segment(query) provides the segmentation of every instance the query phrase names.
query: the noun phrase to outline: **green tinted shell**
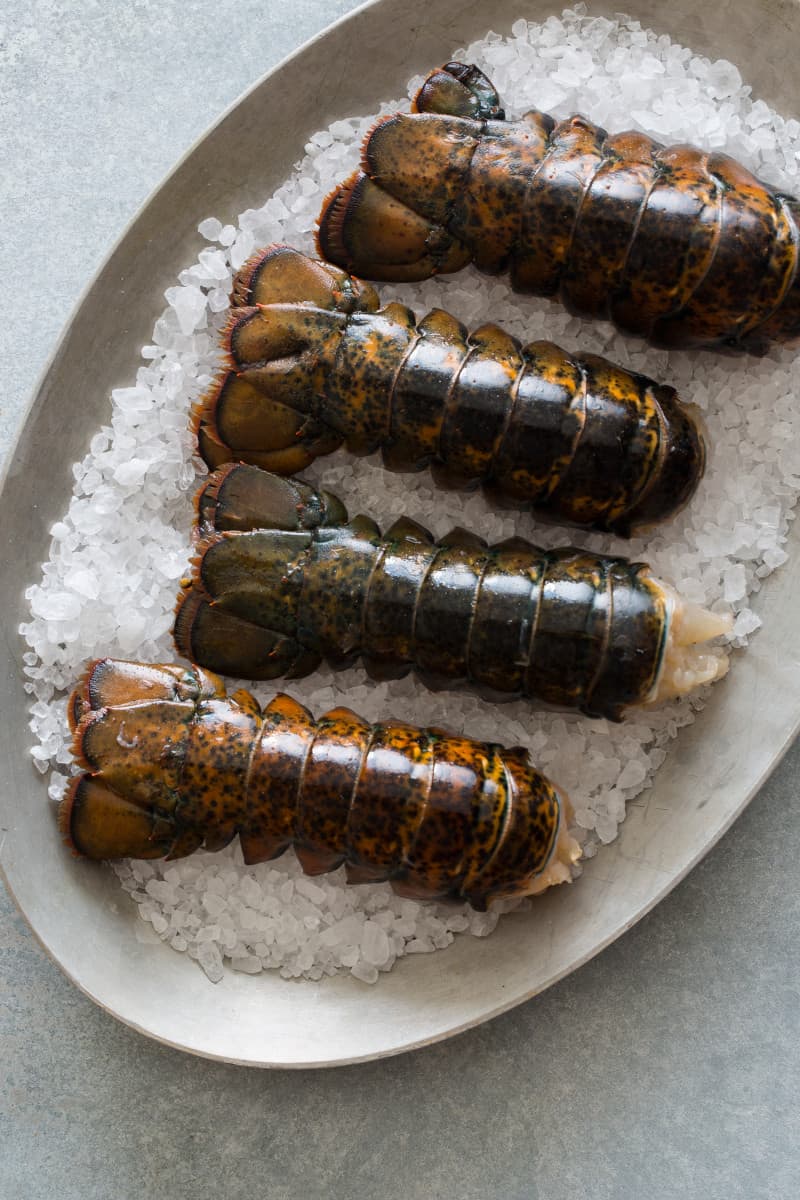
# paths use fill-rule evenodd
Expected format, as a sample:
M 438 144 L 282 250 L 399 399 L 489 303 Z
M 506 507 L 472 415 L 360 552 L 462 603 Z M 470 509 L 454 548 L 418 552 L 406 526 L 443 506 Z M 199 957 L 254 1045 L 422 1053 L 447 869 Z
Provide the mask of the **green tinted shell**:
M 543 550 L 518 537 L 493 546 L 461 529 L 437 541 L 418 523 L 402 517 L 383 533 L 368 516 L 340 519 L 344 508 L 332 498 L 308 500 L 311 489 L 297 481 L 273 476 L 267 489 L 260 469 L 238 464 L 215 474 L 201 492 L 197 507 L 202 518 L 193 573 L 179 601 L 174 633 L 178 653 L 210 669 L 238 677 L 265 679 L 305 675 L 323 660 L 343 667 L 360 659 L 373 679 L 394 678 L 412 671 L 432 689 L 468 684 L 490 699 L 519 697 L 617 720 L 628 706 L 646 703 L 655 688 L 663 658 L 669 618 L 668 600 L 644 564 L 570 548 Z M 241 502 L 250 484 L 263 497 L 274 493 L 273 507 Z M 240 498 L 232 515 L 226 499 L 234 490 Z M 244 507 L 249 513 L 250 529 L 240 517 Z

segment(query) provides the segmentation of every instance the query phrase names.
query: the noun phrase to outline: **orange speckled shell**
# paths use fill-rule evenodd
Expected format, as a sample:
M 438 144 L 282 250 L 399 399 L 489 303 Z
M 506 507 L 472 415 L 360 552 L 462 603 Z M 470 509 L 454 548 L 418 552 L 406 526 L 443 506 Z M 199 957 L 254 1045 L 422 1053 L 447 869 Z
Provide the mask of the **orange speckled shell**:
M 765 184 L 729 156 L 685 146 L 666 147 L 635 131 L 612 136 L 579 115 L 557 123 L 542 113 L 530 113 L 517 122 L 498 119 L 498 99 L 489 81 L 474 69 L 453 62 L 431 73 L 421 88 L 411 112 L 385 116 L 367 137 L 362 154 L 362 169 L 330 195 L 320 216 L 319 244 L 327 259 L 363 277 L 385 280 L 421 279 L 463 266 L 468 260 L 489 273 L 508 271 L 515 290 L 559 298 L 572 312 L 613 320 L 621 329 L 642 335 L 658 346 L 721 347 L 763 353 L 773 341 L 795 341 L 800 335 L 800 237 L 796 201 Z M 397 263 L 382 236 L 383 211 L 390 205 L 394 227 L 406 226 L 410 248 Z
M 192 670 L 183 673 L 184 699 L 165 694 L 144 707 L 134 692 L 126 701 L 124 684 L 131 665 L 107 659 L 91 665 L 71 702 L 81 714 L 75 729 L 76 750 L 92 771 L 74 780 L 60 808 L 61 828 L 75 851 L 94 857 L 176 857 L 200 847 L 219 849 L 238 833 L 247 862 L 262 861 L 294 844 L 304 870 L 313 874 L 347 863 L 350 881 L 386 879 L 406 896 L 465 899 L 481 910 L 493 899 L 522 894 L 551 859 L 562 817 L 562 800 L 557 790 L 533 768 L 522 752 L 392 721 L 372 726 L 345 708 L 334 709 L 315 722 L 308 711 L 288 696 L 277 696 L 263 711 L 248 693 L 206 695 Z M 140 677 L 149 670 L 157 683 L 172 667 L 136 665 Z M 112 705 L 93 685 L 102 676 Z M 88 734 L 99 729 L 102 735 L 87 753 Z M 122 745 L 116 740 L 123 725 L 128 734 Z M 161 771 L 163 788 L 152 786 Z M 159 717 L 165 737 L 158 739 Z
M 271 247 L 254 256 L 233 285 L 236 303 L 225 339 L 228 370 L 200 403 L 196 420 L 200 451 L 212 467 L 227 457 L 283 473 L 342 444 L 359 455 L 381 450 L 387 468 L 401 470 L 431 468 L 441 486 L 466 489 L 482 486 L 503 503 L 525 506 L 562 521 L 621 533 L 668 518 L 688 501 L 702 474 L 706 457 L 703 440 L 693 416 L 679 401 L 673 389 L 593 355 L 571 355 L 549 342 L 522 344 L 496 325 L 486 324 L 469 332 L 452 316 L 437 309 L 417 321 L 411 310 L 400 304 L 356 309 L 334 289 L 324 307 L 296 297 L 305 262 L 310 298 L 318 299 L 320 263 L 293 251 Z M 445 176 L 429 201 L 431 209 L 453 209 Z

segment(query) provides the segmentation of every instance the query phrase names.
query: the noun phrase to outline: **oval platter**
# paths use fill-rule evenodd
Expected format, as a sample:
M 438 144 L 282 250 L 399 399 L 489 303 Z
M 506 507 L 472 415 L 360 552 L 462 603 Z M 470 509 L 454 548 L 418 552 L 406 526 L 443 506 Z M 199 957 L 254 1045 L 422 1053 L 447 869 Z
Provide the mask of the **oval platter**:
M 533 996 L 589 959 L 643 916 L 709 851 L 781 758 L 800 725 L 800 631 L 794 618 L 800 575 L 800 533 L 790 537 L 790 562 L 771 578 L 756 601 L 764 627 L 693 725 L 682 732 L 642 803 L 631 807 L 618 839 L 587 864 L 579 886 L 543 896 L 532 915 L 506 916 L 490 939 L 459 938 L 444 954 L 408 957 L 373 989 L 345 977 L 293 984 L 268 974 L 255 978 L 230 972 L 214 987 L 193 963 L 163 945 L 138 942 L 139 919 L 111 872 L 65 855 L 41 777 L 32 770 L 18 623 L 27 617 L 23 595 L 48 551 L 50 527 L 66 506 L 73 485 L 70 469 L 107 413 L 109 391 L 133 376 L 166 288 L 198 249 L 197 223 L 210 213 L 229 217 L 264 200 L 287 175 L 308 135 L 331 121 L 374 108 L 382 96 L 402 93 L 407 80 L 492 28 L 504 34 L 520 16 L 539 21 L 560 8 L 543 0 L 495 0 L 490 11 L 478 0 L 375 0 L 338 22 L 257 83 L 195 145 L 134 219 L 86 291 L 46 369 L 4 478 L 0 522 L 3 563 L 0 593 L 7 633 L 2 645 L 0 752 L 7 768 L 0 801 L 0 863 L 5 881 L 39 942 L 84 993 L 127 1025 L 170 1045 L 211 1058 L 249 1065 L 291 1067 L 335 1065 L 372 1059 L 435 1042 L 486 1020 Z M 694 0 L 629 0 L 626 12 L 702 53 L 735 61 L 756 92 L 788 116 L 800 113 L 794 67 L 800 48 L 797 0 L 695 6 Z M 359 70 L 341 71 L 359 46 Z M 612 15 L 614 8 L 599 4 L 591 12 Z

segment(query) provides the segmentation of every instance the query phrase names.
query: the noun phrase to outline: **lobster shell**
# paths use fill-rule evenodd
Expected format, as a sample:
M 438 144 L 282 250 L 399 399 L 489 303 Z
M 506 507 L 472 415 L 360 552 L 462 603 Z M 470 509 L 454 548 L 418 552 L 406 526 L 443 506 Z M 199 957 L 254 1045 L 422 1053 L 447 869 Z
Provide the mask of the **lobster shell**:
M 666 147 L 637 131 L 611 135 L 579 115 L 560 122 L 533 110 L 517 121 L 506 121 L 493 85 L 477 68 L 453 61 L 431 73 L 415 98 L 412 113 L 397 113 L 380 120 L 364 143 L 361 169 L 329 196 L 319 218 L 318 242 L 324 257 L 362 277 L 380 280 L 419 280 L 462 268 L 470 262 L 490 274 L 508 271 L 514 290 L 559 299 L 572 313 L 611 320 L 624 332 L 637 334 L 662 347 L 713 347 L 764 353 L 772 344 L 795 341 L 800 334 L 800 203 L 763 183 L 730 156 L 685 145 Z
M 402 516 L 383 532 L 364 514 L 349 521 L 341 502 L 302 483 L 238 463 L 216 472 L 197 494 L 197 551 L 177 609 L 173 638 L 180 655 L 222 674 L 258 679 L 305 676 L 325 660 L 340 668 L 360 658 L 373 679 L 397 678 L 412 670 L 433 689 L 469 684 L 491 701 L 521 697 L 618 721 L 628 707 L 680 693 L 718 676 L 725 664 L 693 646 L 730 629 L 730 619 L 687 606 L 672 590 L 652 577 L 646 564 L 571 548 L 543 550 L 517 537 L 493 546 L 462 528 L 437 541 L 417 522 Z M 679 616 L 689 613 L 694 631 Z
M 195 409 L 195 424 L 201 453 L 211 467 L 237 459 L 288 475 L 343 443 L 358 455 L 381 450 L 387 468 L 414 471 L 430 465 L 438 484 L 467 490 L 481 485 L 500 504 L 529 507 L 548 518 L 624 534 L 673 516 L 688 501 L 702 476 L 706 451 L 697 418 L 671 388 L 592 355 L 572 355 L 543 340 L 524 346 L 494 324 L 468 332 L 453 316 L 435 309 L 420 320 L 402 304 L 379 307 L 375 291 L 356 279 L 285 246 L 272 246 L 252 257 L 236 278 L 233 291 L 234 307 L 223 341 L 229 366 Z
M 102 659 L 90 664 L 69 703 L 75 752 L 87 772 L 73 780 L 58 811 L 62 833 L 76 853 L 94 859 L 182 857 L 201 847 L 218 851 L 238 835 L 246 863 L 265 861 L 293 846 L 305 873 L 315 875 L 346 865 L 348 883 L 388 881 L 399 894 L 419 899 L 459 899 L 482 911 L 494 900 L 530 894 L 571 878 L 570 867 L 581 851 L 566 830 L 570 812 L 566 798 L 531 765 L 526 752 L 392 721 L 372 725 L 342 707 L 314 719 L 308 710 L 286 695 L 277 695 L 263 710 L 247 691 L 227 696 L 219 678 L 197 668 Z

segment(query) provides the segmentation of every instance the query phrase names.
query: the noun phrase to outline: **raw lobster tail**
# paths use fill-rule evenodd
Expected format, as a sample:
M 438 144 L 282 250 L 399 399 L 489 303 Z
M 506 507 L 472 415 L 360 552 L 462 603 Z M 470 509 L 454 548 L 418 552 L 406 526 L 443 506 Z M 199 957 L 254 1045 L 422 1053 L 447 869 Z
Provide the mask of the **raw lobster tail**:
M 569 810 L 565 797 L 530 765 L 527 753 L 392 721 L 371 726 L 345 708 L 334 709 L 315 722 L 307 708 L 280 694 L 263 710 L 246 691 L 227 697 L 219 680 L 198 669 L 102 660 L 90 664 L 71 701 L 75 753 L 88 772 L 74 779 L 59 809 L 62 834 L 77 853 L 92 858 L 185 856 L 200 848 L 219 850 L 238 834 L 246 863 L 274 858 L 293 845 L 306 874 L 320 874 L 346 863 L 348 883 L 389 880 L 397 893 L 418 898 L 457 898 L 483 910 L 493 899 L 523 896 L 571 878 L 570 868 L 581 852 L 567 830 Z
M 470 683 L 492 700 L 521 696 L 617 720 L 627 707 L 682 693 L 723 673 L 726 664 L 698 644 L 730 629 L 730 620 L 683 603 L 670 588 L 651 577 L 646 565 L 570 549 L 544 551 L 517 537 L 494 546 L 461 529 L 436 542 L 425 528 L 403 517 L 382 534 L 374 521 L 362 515 L 342 525 L 310 524 L 306 513 L 321 511 L 322 501 L 289 503 L 279 494 L 274 512 L 243 497 L 269 494 L 258 468 L 239 464 L 205 486 L 201 503 L 206 536 L 199 539 L 193 574 L 179 600 L 174 632 L 178 653 L 213 670 L 240 677 L 264 679 L 305 675 L 325 660 L 342 667 L 361 657 L 372 678 L 395 678 L 413 670 L 433 689 Z M 226 492 L 238 495 L 238 510 L 252 514 L 251 531 L 240 520 L 232 531 Z M 275 480 L 277 488 L 308 497 L 309 488 L 292 480 Z
M 376 294 L 351 278 L 286 247 L 271 247 L 248 263 L 234 285 L 235 308 L 224 340 L 232 370 L 221 377 L 198 407 L 195 419 L 201 453 L 211 467 L 235 458 L 287 474 L 342 444 L 362 455 L 381 449 L 387 468 L 414 471 L 430 464 L 439 483 L 460 488 L 483 486 L 500 502 L 529 506 L 556 519 L 625 534 L 669 517 L 686 503 L 703 473 L 705 451 L 696 422 L 671 389 L 592 355 L 571 356 L 548 341 L 522 345 L 495 325 L 485 325 L 469 334 L 454 317 L 436 309 L 418 322 L 409 308 L 393 303 L 378 311 Z
M 773 190 L 728 156 L 683 145 L 667 148 L 638 132 L 612 136 L 578 115 L 561 122 L 534 110 L 518 121 L 504 122 L 492 84 L 475 68 L 451 62 L 431 74 L 418 92 L 412 114 L 398 113 L 380 120 L 364 143 L 361 169 L 332 193 L 321 212 L 318 239 L 324 257 L 362 276 L 379 280 L 419 280 L 473 263 L 488 274 L 509 271 L 515 290 L 558 298 L 573 312 L 612 320 L 620 329 L 644 336 L 659 347 L 725 346 L 763 354 L 771 343 L 791 341 L 800 336 L 800 202 Z

